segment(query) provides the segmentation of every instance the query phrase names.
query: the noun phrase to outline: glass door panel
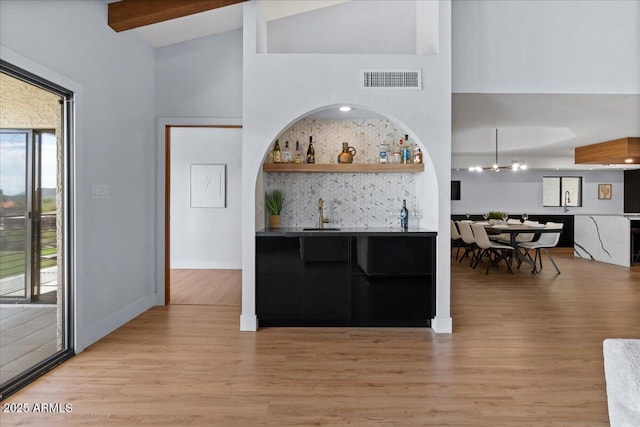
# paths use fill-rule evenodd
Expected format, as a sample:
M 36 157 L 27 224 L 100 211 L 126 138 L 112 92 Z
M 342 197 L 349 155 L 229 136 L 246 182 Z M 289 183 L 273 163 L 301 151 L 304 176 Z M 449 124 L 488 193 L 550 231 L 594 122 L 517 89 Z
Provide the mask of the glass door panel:
M 17 302 L 26 302 L 31 300 L 30 272 L 29 265 L 30 258 L 29 227 L 28 215 L 31 200 L 28 196 L 29 181 L 30 145 L 33 134 L 29 131 L 1 130 L 0 135 L 0 269 L 0 300 L 7 300 Z
M 43 132 L 34 132 L 34 168 L 33 179 L 34 183 L 33 202 L 33 253 L 32 282 L 32 300 L 42 303 L 56 303 L 58 283 L 58 272 L 57 263 L 58 257 L 57 214 L 58 210 L 57 199 L 57 142 L 55 133 Z

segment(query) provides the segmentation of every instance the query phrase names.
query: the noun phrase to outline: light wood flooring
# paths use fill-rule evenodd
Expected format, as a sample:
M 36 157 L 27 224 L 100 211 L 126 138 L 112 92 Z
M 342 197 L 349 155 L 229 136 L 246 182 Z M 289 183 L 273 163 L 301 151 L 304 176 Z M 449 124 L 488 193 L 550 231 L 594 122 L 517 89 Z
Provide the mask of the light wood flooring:
M 215 270 L 207 269 L 170 269 L 170 304 L 179 304 L 220 305 L 241 305 L 241 270 L 228 270 L 219 269 Z
M 519 270 L 512 277 L 503 270 L 469 269 L 467 262 L 452 264 L 452 311 L 455 333 L 438 335 L 425 328 L 266 328 L 254 333 L 238 331 L 240 310 L 239 306 L 170 305 L 149 310 L 3 402 L 46 403 L 72 403 L 72 412 L 51 414 L 0 414 L 2 427 L 17 425 L 52 426 L 88 425 L 167 426 L 195 425 L 274 426 L 607 426 L 608 421 L 601 341 L 607 337 L 640 337 L 640 266 L 625 268 L 575 258 L 566 252 L 554 252 L 562 274 L 558 276 L 547 261 L 541 275 Z

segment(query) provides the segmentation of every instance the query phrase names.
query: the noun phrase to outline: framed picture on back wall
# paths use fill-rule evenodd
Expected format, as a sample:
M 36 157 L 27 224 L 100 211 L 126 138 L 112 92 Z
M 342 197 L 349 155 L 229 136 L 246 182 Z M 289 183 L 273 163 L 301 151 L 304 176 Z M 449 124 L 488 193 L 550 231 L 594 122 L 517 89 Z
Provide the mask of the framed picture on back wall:
M 611 200 L 612 196 L 612 184 L 599 184 L 598 187 L 598 199 L 601 200 Z

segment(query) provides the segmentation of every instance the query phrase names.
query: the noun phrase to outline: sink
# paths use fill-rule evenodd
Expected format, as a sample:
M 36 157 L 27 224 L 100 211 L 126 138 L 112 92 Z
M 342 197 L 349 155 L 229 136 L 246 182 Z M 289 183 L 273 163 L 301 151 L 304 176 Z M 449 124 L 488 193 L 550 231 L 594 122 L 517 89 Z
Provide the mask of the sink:
M 303 231 L 337 231 L 341 229 L 339 228 L 334 228 L 328 227 L 320 228 L 314 227 L 316 228 L 303 228 Z

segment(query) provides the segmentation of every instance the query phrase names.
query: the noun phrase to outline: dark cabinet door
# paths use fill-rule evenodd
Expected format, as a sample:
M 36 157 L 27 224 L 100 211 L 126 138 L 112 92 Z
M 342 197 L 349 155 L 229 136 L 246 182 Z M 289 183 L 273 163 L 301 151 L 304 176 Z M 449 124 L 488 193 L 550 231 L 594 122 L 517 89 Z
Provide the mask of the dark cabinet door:
M 305 265 L 304 274 L 304 318 L 310 320 L 347 320 L 349 317 L 349 296 L 348 267 L 346 263 L 313 263 Z
M 368 276 L 364 274 L 354 274 L 351 279 L 352 307 L 352 318 L 355 324 L 376 325 L 391 325 L 395 324 L 399 326 L 408 325 L 418 325 L 422 321 L 426 326 L 432 317 L 431 280 L 431 276 L 415 277 L 387 276 Z
M 275 237 L 256 238 L 256 313 L 260 319 L 303 319 L 303 306 L 302 267 L 299 238 Z
M 435 237 L 407 236 L 363 236 L 356 238 L 355 261 L 352 266 L 351 283 L 351 315 L 354 324 L 366 325 L 429 326 L 431 318 L 435 315 L 435 301 L 434 297 Z
M 378 236 L 372 237 L 364 236 L 356 238 L 357 246 L 357 263 L 364 272 L 369 275 L 423 275 L 433 273 L 434 267 L 435 239 L 431 237 L 386 236 Z
M 304 319 L 311 320 L 345 321 L 349 319 L 349 301 L 350 297 L 349 286 L 349 237 L 311 237 L 302 239 L 304 304 Z

